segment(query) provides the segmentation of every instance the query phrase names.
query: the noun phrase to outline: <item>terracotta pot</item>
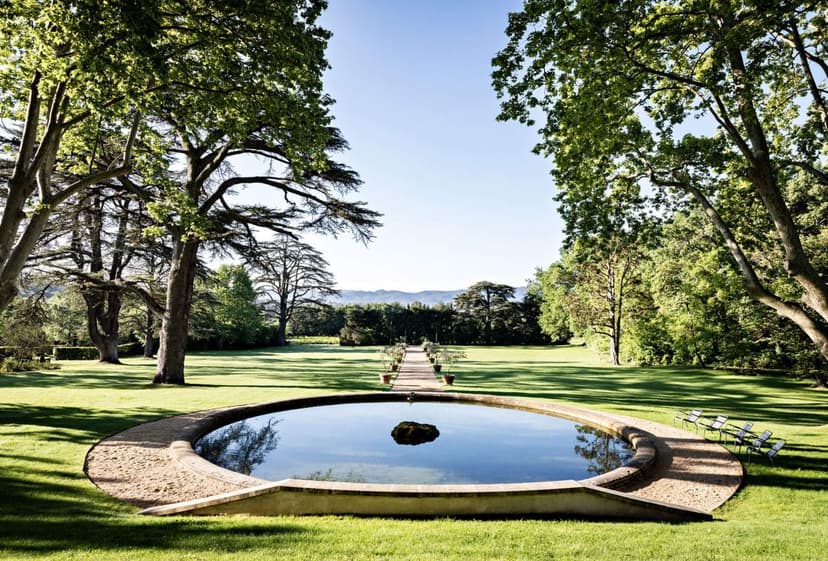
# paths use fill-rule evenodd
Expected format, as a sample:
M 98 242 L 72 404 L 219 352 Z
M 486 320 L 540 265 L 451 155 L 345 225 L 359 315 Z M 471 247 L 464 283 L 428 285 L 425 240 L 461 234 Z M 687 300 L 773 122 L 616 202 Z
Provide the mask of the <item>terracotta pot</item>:
M 389 384 L 391 383 L 392 375 L 391 373 L 381 373 L 380 376 L 381 383 L 385 384 Z
M 447 385 L 453 385 L 454 379 L 455 379 L 455 375 L 451 374 L 443 374 L 442 378 L 443 378 L 444 383 Z
M 433 368 L 435 372 L 439 373 L 441 371 L 442 365 L 440 364 L 433 364 Z

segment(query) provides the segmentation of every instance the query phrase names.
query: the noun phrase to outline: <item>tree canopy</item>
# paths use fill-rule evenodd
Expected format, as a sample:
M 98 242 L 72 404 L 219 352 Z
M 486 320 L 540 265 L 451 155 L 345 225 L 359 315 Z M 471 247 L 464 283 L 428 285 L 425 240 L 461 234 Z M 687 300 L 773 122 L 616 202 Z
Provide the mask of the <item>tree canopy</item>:
M 502 100 L 501 119 L 513 119 L 534 126 L 539 118 L 541 139 L 535 151 L 553 157 L 553 176 L 566 204 L 561 210 L 569 228 L 591 212 L 599 211 L 608 194 L 606 186 L 622 181 L 636 184 L 647 197 L 642 200 L 642 212 L 660 206 L 675 210 L 693 203 L 716 228 L 750 296 L 796 324 L 828 360 L 828 295 L 824 251 L 828 233 L 811 209 L 824 209 L 828 183 L 825 149 L 828 138 L 828 113 L 826 109 L 826 5 L 822 2 L 771 2 L 764 0 L 733 2 L 659 1 L 637 0 L 614 3 L 596 3 L 585 0 L 526 0 L 522 11 L 509 15 L 507 46 L 494 59 L 493 84 Z M 586 221 L 581 221 L 584 234 L 596 229 Z M 596 174 L 611 179 L 602 183 L 594 181 Z
M 504 323 L 509 301 L 514 295 L 514 288 L 507 285 L 494 283 L 487 281 L 481 281 L 474 284 L 462 293 L 455 297 L 454 302 L 459 311 L 466 314 L 482 327 L 483 341 L 486 345 L 492 343 L 492 330 Z

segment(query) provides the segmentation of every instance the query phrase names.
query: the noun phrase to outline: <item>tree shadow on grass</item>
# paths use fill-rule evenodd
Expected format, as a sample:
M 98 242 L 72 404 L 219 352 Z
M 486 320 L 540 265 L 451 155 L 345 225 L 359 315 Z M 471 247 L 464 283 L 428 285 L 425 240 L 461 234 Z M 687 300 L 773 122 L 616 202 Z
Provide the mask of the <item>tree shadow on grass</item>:
M 642 407 L 659 409 L 684 410 L 691 408 L 702 408 L 708 416 L 727 414 L 733 419 L 801 426 L 828 424 L 828 411 L 817 395 L 812 396 L 789 379 L 761 378 L 761 382 L 732 375 L 717 375 L 697 370 L 653 369 L 637 369 L 602 367 L 549 367 L 544 364 L 530 363 L 488 363 L 478 362 L 471 366 L 469 371 L 458 372 L 459 387 L 455 391 L 468 391 L 506 396 L 560 400 L 599 408 L 608 406 L 633 410 Z
M 6 405 L 0 406 L 0 423 L 6 425 L 3 432 L 10 436 L 20 429 L 28 432 L 26 442 L 66 441 L 76 446 L 75 453 L 50 457 L 47 446 L 38 456 L 39 445 L 20 454 L 7 447 L 0 451 L 0 557 L 43 554 L 72 550 L 124 550 L 127 559 L 129 549 L 142 548 L 151 549 L 180 547 L 189 552 L 229 552 L 269 548 L 274 550 L 307 542 L 311 535 L 306 529 L 274 519 L 225 521 L 188 518 L 162 519 L 135 516 L 133 507 L 119 502 L 96 489 L 84 476 L 77 454 L 101 437 L 139 423 L 175 413 L 162 409 L 143 409 L 117 414 L 107 411 L 62 406 L 40 407 Z
M 158 520 L 130 515 L 126 517 L 80 516 L 70 517 L 49 513 L 34 520 L 12 515 L 0 516 L 0 550 L 20 554 L 45 554 L 69 550 L 86 551 L 103 551 L 122 550 L 128 560 L 129 550 L 141 549 L 154 550 L 179 548 L 188 554 L 203 552 L 212 556 L 219 552 L 239 552 L 255 550 L 270 551 L 272 555 L 282 548 L 290 548 L 307 544 L 313 535 L 307 528 L 275 519 L 239 520 L 233 522 L 179 518 Z
M 137 365 L 113 365 L 105 367 L 97 365 L 83 373 L 54 370 L 23 372 L 0 376 L 0 388 L 46 388 L 58 386 L 68 386 L 81 389 L 89 388 L 128 389 L 150 389 L 154 387 L 152 381 L 154 366 L 139 364 Z
M 70 406 L 42 406 L 7 404 L 1 404 L 0 409 L 0 424 L 16 424 L 40 427 L 44 428 L 43 440 L 61 440 L 81 444 L 91 445 L 96 440 L 138 424 L 180 413 L 181 412 L 160 408 L 148 408 L 132 409 L 127 412 L 117 412 Z M 15 458 L 20 456 L 9 454 Z

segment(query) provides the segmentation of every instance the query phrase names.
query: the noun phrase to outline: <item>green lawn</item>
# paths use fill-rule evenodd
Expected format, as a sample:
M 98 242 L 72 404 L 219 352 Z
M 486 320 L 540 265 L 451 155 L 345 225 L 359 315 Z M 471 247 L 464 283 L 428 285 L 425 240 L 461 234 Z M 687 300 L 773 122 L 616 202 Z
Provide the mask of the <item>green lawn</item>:
M 699 406 L 712 413 L 729 413 L 734 420 L 750 420 L 790 441 L 773 470 L 762 461 L 750 465 L 747 486 L 717 513 L 715 522 L 677 525 L 539 520 L 474 521 L 464 520 L 410 520 L 343 517 L 203 518 L 149 518 L 135 515 L 136 509 L 111 499 L 88 482 L 82 472 L 84 453 L 100 438 L 146 420 L 204 408 L 334 392 L 378 390 L 379 358 L 375 349 L 346 349 L 330 346 L 294 346 L 284 350 L 195 354 L 188 357 L 188 387 L 152 387 L 153 363 L 131 358 L 121 367 L 109 367 L 90 362 L 64 363 L 61 371 L 0 375 L 0 559 L 225 559 L 230 560 L 385 559 L 436 560 L 453 559 L 634 560 L 649 559 L 680 560 L 747 559 L 823 560 L 828 549 L 828 393 L 807 389 L 807 382 L 694 370 L 614 368 L 601 364 L 582 348 L 466 348 L 468 358 L 455 367 L 457 390 L 563 401 L 669 423 L 676 409 Z

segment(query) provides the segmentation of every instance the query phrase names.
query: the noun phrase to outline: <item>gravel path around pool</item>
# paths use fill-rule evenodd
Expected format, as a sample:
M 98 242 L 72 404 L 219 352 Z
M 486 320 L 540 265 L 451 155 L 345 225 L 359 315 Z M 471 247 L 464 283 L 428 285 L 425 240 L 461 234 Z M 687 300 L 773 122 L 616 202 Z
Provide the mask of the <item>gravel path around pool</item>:
M 166 418 L 133 427 L 104 439 L 89 450 L 83 470 L 95 485 L 112 496 L 141 508 L 206 497 L 266 483 L 258 479 L 240 475 L 233 481 L 215 479 L 186 469 L 170 455 L 170 446 L 189 425 L 217 411 L 212 410 Z M 728 500 L 740 488 L 743 477 L 743 469 L 739 459 L 717 443 L 705 440 L 697 434 L 666 425 L 620 415 L 602 414 L 640 428 L 657 437 L 658 459 L 648 478 L 620 490 L 645 498 L 711 512 Z

